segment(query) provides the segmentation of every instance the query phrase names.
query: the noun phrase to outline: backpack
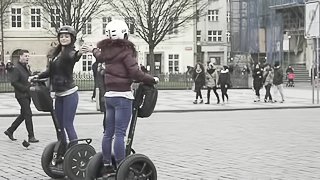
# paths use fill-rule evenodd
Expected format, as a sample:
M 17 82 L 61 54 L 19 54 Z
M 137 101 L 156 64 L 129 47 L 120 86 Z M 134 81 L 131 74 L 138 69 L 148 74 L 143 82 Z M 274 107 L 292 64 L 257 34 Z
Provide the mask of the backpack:
M 139 84 L 139 85 L 135 93 L 135 96 L 134 107 L 136 107 L 138 111 L 138 117 L 145 118 L 143 117 L 148 117 L 153 113 L 157 100 L 158 95 L 158 91 L 155 87 L 154 85 Z

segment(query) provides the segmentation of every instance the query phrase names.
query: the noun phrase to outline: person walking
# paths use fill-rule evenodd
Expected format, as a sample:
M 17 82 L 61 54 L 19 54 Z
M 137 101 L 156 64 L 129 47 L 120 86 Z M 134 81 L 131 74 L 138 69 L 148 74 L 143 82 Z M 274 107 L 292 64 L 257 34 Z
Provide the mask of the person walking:
M 217 104 L 221 103 L 220 102 L 219 96 L 217 92 L 217 85 L 219 76 L 217 71 L 213 64 L 209 64 L 209 70 L 208 68 L 206 76 L 207 80 L 207 102 L 204 104 L 210 104 L 210 94 L 211 90 L 213 91 L 217 99 Z
M 221 88 L 222 98 L 224 104 L 225 102 L 225 96 L 227 101 L 229 100 L 229 95 L 228 97 L 227 91 L 230 87 L 231 89 L 231 82 L 230 75 L 229 71 L 228 66 L 223 66 L 223 68 L 220 73 L 219 77 L 218 84 Z
M 273 102 L 272 100 L 272 96 L 270 90 L 271 92 L 271 88 L 273 84 L 273 80 L 274 74 L 273 69 L 270 64 L 266 64 L 266 67 L 265 65 L 263 76 L 265 80 L 264 81 L 264 85 L 266 92 L 264 100 L 264 102 Z
M 104 135 L 102 142 L 102 149 L 104 169 L 102 173 L 103 177 L 115 176 L 115 171 L 112 165 L 111 157 L 112 145 L 113 143 L 113 150 L 115 159 L 117 166 L 125 157 L 125 146 L 124 139 L 132 115 L 133 95 L 131 87 L 133 80 L 147 84 L 154 84 L 160 79 L 152 77 L 152 76 L 140 70 L 137 60 L 137 52 L 133 43 L 128 40 L 129 30 L 127 25 L 124 21 L 118 20 L 113 20 L 107 24 L 106 29 L 107 38 L 97 43 L 97 49 L 90 46 L 82 48 L 87 52 L 92 52 L 97 61 L 105 63 L 105 86 L 106 90 L 105 97 L 106 114 Z
M 97 80 L 97 73 L 98 63 L 96 62 L 94 62 L 91 67 L 93 72 L 94 84 L 93 93 L 91 99 L 92 101 L 96 100 L 96 88 L 98 87 L 97 84 L 98 83 Z
M 29 89 L 31 85 L 29 81 L 28 82 L 29 77 L 31 74 L 30 68 L 28 64 L 29 60 L 29 51 L 27 50 L 20 50 L 19 55 L 19 60 L 16 65 L 11 68 L 9 72 L 9 76 L 10 78 L 11 84 L 14 88 L 15 96 L 21 108 L 20 113 L 20 114 L 11 125 L 4 133 L 6 135 L 13 141 L 17 140 L 15 139 L 13 135 L 15 131 L 24 120 L 25 122 L 26 127 L 28 134 L 28 141 L 32 143 L 36 143 L 40 141 L 34 137 L 34 132 L 32 118 L 32 112 L 30 106 L 31 102 L 30 89 Z
M 252 73 L 253 79 L 253 87 L 255 91 L 255 95 L 256 97 L 255 96 L 254 102 L 259 102 L 260 100 L 260 90 L 263 86 L 263 70 L 259 63 L 258 63 L 254 65 L 253 74 Z
M 55 110 L 60 127 L 62 129 L 63 139 L 64 143 L 67 143 L 67 135 L 70 142 L 71 141 L 79 138 L 74 127 L 74 120 L 78 103 L 79 98 L 78 93 L 78 86 L 76 86 L 73 77 L 73 71 L 75 63 L 78 62 L 82 55 L 82 51 L 76 51 L 74 48 L 74 44 L 76 40 L 76 32 L 74 28 L 70 26 L 63 26 L 59 29 L 57 37 L 59 43 L 53 52 L 52 59 L 49 63 L 48 68 L 43 72 L 38 75 L 38 78 L 50 78 L 50 84 L 52 87 L 52 91 L 55 92 Z
M 273 80 L 274 88 L 274 95 L 276 95 L 279 90 L 280 96 L 281 94 L 281 99 L 280 103 L 283 103 L 284 101 L 283 79 L 283 71 L 281 67 L 280 66 L 279 62 L 277 62 L 279 61 L 275 62 L 274 67 L 274 76 Z M 274 97 L 274 102 L 277 102 L 275 98 Z
M 197 104 L 198 102 L 198 98 L 200 98 L 200 102 L 198 103 L 202 104 L 203 102 L 203 100 L 201 90 L 202 88 L 205 84 L 205 75 L 204 66 L 198 61 L 195 67 L 192 78 L 193 78 L 195 87 L 196 97 L 195 101 L 192 103 Z

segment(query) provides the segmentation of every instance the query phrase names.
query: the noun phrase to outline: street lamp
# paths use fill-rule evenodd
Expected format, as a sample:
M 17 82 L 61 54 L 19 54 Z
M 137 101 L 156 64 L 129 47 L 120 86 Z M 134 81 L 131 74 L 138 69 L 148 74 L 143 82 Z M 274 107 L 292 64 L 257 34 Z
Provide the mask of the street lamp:
M 288 67 L 290 64 L 290 41 L 291 35 L 288 35 Z

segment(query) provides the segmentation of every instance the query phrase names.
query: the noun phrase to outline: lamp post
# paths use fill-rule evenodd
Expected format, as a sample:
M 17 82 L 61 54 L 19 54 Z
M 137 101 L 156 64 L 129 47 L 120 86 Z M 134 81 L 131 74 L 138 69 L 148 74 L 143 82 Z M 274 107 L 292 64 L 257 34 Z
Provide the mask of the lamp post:
M 290 41 L 291 35 L 288 35 L 288 67 L 290 64 Z

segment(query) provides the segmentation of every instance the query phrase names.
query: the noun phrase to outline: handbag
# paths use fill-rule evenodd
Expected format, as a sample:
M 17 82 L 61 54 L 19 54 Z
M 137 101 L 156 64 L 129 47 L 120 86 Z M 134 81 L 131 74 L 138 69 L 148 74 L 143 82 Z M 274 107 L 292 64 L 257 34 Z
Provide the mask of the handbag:
M 195 83 L 193 83 L 191 89 L 194 93 L 195 91 Z

